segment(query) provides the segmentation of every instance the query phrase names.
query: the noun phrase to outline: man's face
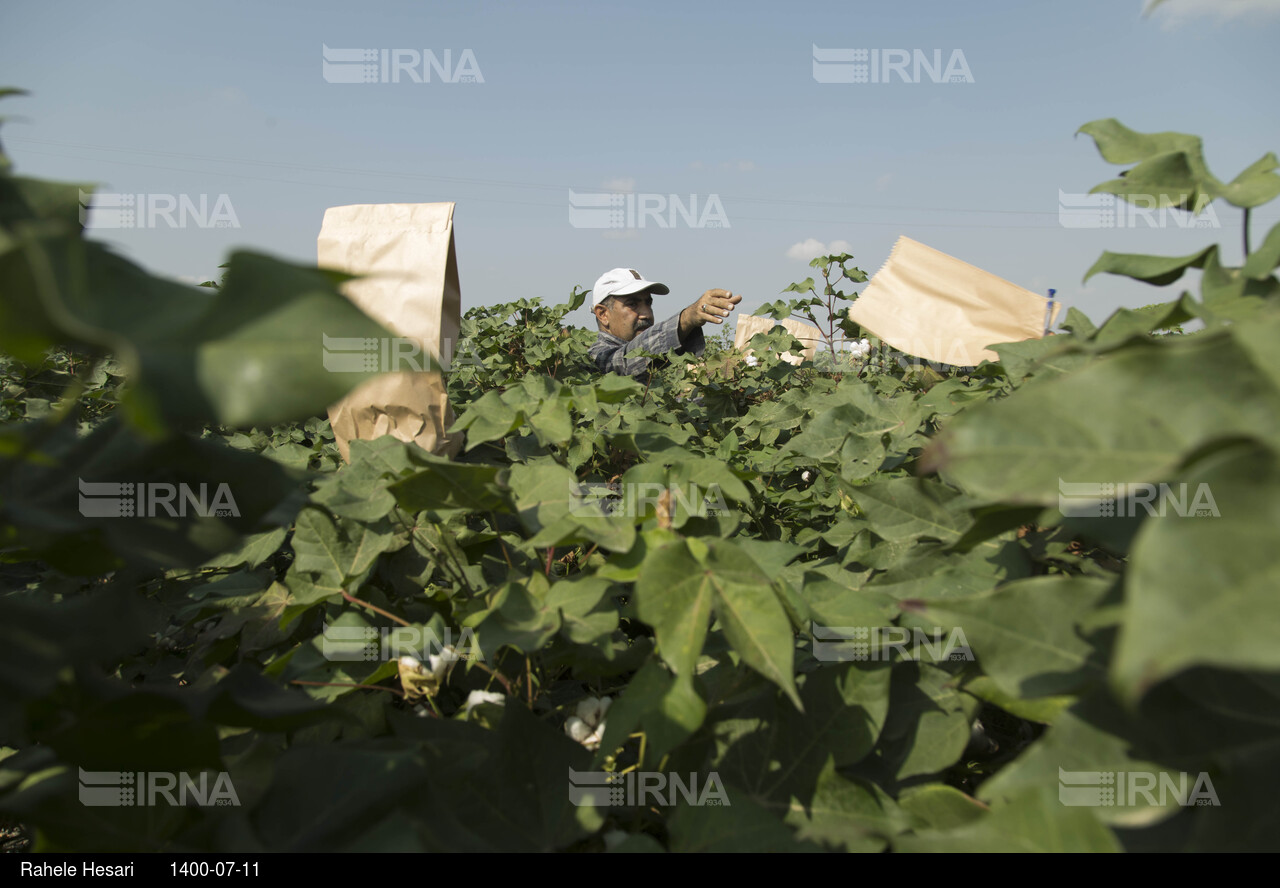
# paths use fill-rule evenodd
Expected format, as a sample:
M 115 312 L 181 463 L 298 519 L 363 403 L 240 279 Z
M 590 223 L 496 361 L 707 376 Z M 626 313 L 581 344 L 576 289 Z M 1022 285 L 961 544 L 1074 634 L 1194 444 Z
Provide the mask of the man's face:
M 637 335 L 654 324 L 652 305 L 652 295 L 646 292 L 624 296 L 613 296 L 609 305 L 596 306 L 595 312 L 601 328 L 612 335 L 624 341 L 631 341 Z

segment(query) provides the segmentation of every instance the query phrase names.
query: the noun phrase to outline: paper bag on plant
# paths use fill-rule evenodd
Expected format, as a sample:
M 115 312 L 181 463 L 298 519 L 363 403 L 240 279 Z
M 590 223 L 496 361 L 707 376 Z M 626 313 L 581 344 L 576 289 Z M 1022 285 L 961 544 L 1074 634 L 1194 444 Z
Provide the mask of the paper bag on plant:
M 332 207 L 326 211 L 318 241 L 318 265 L 361 276 L 344 284 L 343 291 L 356 305 L 394 334 L 395 339 L 376 340 L 343 339 L 341 330 L 324 337 L 324 366 L 332 371 L 378 368 L 387 372 L 359 386 L 328 409 L 337 447 L 348 462 L 351 439 L 369 440 L 388 434 L 434 453 L 453 456 L 461 449 L 462 435 L 445 433 L 454 420 L 442 375 L 455 348 L 461 325 L 460 294 L 452 228 L 453 203 L 362 205 Z

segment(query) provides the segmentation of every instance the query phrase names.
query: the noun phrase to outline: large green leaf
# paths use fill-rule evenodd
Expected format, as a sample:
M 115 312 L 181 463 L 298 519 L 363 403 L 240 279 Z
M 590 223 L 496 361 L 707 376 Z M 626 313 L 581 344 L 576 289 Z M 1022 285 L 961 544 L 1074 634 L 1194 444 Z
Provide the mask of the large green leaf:
M 784 817 L 797 806 L 809 808 L 819 790 L 830 761 L 838 767 L 855 764 L 868 756 L 880 736 L 890 709 L 890 668 L 888 663 L 857 663 L 826 667 L 805 675 L 800 692 L 804 707 L 803 713 L 777 695 L 751 699 L 721 711 L 715 727 L 719 748 L 715 766 L 723 777 Z
M 639 617 L 654 628 L 659 654 L 677 675 L 691 675 L 702 651 L 708 629 L 714 595 L 708 569 L 699 562 L 683 541 L 675 541 L 648 551 L 636 588 L 636 609 Z
M 1119 710 L 1114 704 L 1096 695 L 1086 699 L 1058 717 L 1041 738 L 981 786 L 978 796 L 994 805 L 1030 792 L 1058 795 L 1055 807 L 1066 809 L 1076 807 L 1091 811 L 1100 819 L 1111 824 L 1133 826 L 1152 825 L 1181 811 L 1176 792 L 1159 790 L 1162 783 L 1176 787 L 1183 783 L 1184 768 L 1155 762 L 1150 744 L 1142 737 L 1141 721 Z M 1196 772 L 1184 778 L 1189 793 L 1193 790 L 1201 762 L 1191 760 L 1184 763 Z M 1150 794 L 1129 791 L 1131 785 L 1149 787 Z
M 884 849 L 890 837 L 903 831 L 907 819 L 891 798 L 874 783 L 844 778 L 836 772 L 833 759 L 827 765 L 819 775 L 814 793 L 806 804 L 793 800 L 785 818 L 786 822 L 797 827 L 797 839 L 815 841 L 849 852 L 878 852 Z
M 1251 669 L 1280 669 L 1280 651 L 1272 641 L 1280 631 L 1280 602 L 1275 593 L 1280 584 L 1280 562 L 1274 557 L 1280 542 L 1280 466 L 1274 451 L 1260 446 L 1243 444 L 1218 450 L 1178 476 L 1186 500 L 1201 491 L 1211 496 L 1219 515 L 1181 517 L 1170 508 L 1164 517 L 1146 520 L 1135 541 L 1127 577 L 1124 617 L 1112 673 L 1118 688 L 1130 699 L 1142 694 L 1156 682 L 1196 663 Z
M 753 853 L 815 851 L 820 849 L 808 844 L 798 845 L 790 830 L 773 814 L 734 791 L 734 787 L 728 784 L 726 791 L 729 801 L 727 807 L 681 806 L 673 814 L 669 823 L 672 852 L 712 852 Z
M 949 672 L 930 664 L 907 662 L 894 667 L 890 695 L 891 706 L 881 739 L 884 758 L 893 765 L 898 780 L 940 772 L 955 762 L 962 754 L 969 740 L 971 718 L 976 712 L 976 703 L 956 689 L 956 681 Z
M 624 552 L 630 549 L 635 540 L 635 523 L 625 516 L 616 516 L 603 512 L 589 496 L 590 490 L 572 471 L 545 458 L 534 463 L 513 465 L 509 481 L 517 512 L 523 524 L 535 535 L 530 542 L 536 546 L 554 546 L 588 540 L 609 551 Z
M 292 545 L 295 553 L 294 570 L 310 573 L 340 588 L 364 576 L 381 554 L 401 545 L 389 524 L 367 525 L 357 522 L 338 522 L 322 508 L 308 506 L 299 513 Z
M 926 454 L 926 462 L 966 492 L 1006 502 L 1057 505 L 1060 495 L 1075 495 L 1064 483 L 1117 484 L 1152 481 L 1168 476 L 1186 456 L 1214 438 L 1234 435 L 1277 436 L 1280 432 L 1280 392 L 1227 331 L 1164 342 L 1135 341 L 1070 374 L 1023 387 L 1006 400 L 975 406 L 950 424 Z
M 948 830 L 918 832 L 914 835 L 904 835 L 894 840 L 894 850 L 907 853 L 1095 853 L 1120 851 L 1121 847 L 1114 834 L 1097 819 L 1092 809 L 1058 807 L 1050 792 L 1031 792 L 1022 795 L 972 821 Z
M 1082 683 L 1102 678 L 1105 665 L 1083 626 L 1111 585 L 1100 580 L 1062 575 L 1017 580 L 983 596 L 967 598 L 951 598 L 911 603 L 912 624 L 947 629 L 958 626 L 983 669 L 1003 691 L 1017 698 L 1048 696 L 1076 690 Z
M 845 489 L 856 501 L 871 529 L 884 539 L 891 541 L 913 540 L 926 537 L 952 542 L 958 539 L 970 522 L 967 516 L 953 506 L 959 495 L 956 491 L 931 479 L 893 478 L 859 486 L 845 485 Z

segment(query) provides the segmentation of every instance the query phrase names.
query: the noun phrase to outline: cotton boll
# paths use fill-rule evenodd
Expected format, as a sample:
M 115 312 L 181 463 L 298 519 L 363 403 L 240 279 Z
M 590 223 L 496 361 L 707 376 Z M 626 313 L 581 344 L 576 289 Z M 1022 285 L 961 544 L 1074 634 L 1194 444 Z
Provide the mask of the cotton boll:
M 593 728 L 602 721 L 611 703 L 611 698 L 606 696 L 602 698 L 588 697 L 578 703 L 576 709 L 577 717 Z
M 606 726 L 603 720 L 583 744 L 587 749 L 594 750 L 599 748 L 602 742 Z
M 612 703 L 610 696 L 600 698 L 588 697 L 578 703 L 576 709 L 576 715 L 569 717 L 565 724 L 565 731 L 571 738 L 580 743 L 586 748 L 593 750 L 599 748 L 605 729 L 605 716 Z
M 480 690 L 472 690 L 466 701 L 464 709 L 465 713 L 469 713 L 476 705 L 487 704 L 505 705 L 506 696 L 500 693 L 489 692 Z
M 586 723 L 576 716 L 572 716 L 565 722 L 564 729 L 566 734 L 572 739 L 579 743 L 583 743 L 592 735 L 592 728 L 588 727 Z
M 460 659 L 455 649 L 451 646 L 445 646 L 439 655 L 429 655 L 428 659 L 431 673 L 437 681 L 443 681 L 453 665 Z

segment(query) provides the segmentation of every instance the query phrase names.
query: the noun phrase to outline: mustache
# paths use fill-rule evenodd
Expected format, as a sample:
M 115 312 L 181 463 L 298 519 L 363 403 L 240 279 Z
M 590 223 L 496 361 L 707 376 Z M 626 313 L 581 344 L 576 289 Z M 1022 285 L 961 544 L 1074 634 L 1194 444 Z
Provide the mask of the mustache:
M 638 332 L 654 326 L 654 322 L 650 319 L 646 318 L 637 319 L 636 328 Z

